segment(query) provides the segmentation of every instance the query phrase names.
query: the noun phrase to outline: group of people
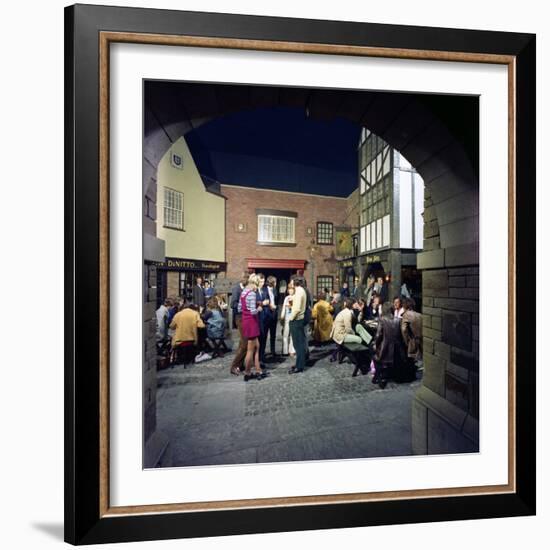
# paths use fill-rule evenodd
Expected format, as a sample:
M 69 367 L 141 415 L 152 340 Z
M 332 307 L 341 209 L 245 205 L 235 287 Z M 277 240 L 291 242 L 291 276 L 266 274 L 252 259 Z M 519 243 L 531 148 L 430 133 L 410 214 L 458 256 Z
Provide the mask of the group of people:
M 226 318 L 227 304 L 222 296 L 208 292 L 202 286 L 202 280 L 198 278 L 193 289 L 193 301 L 186 300 L 179 297 L 167 298 L 156 312 L 157 330 L 156 334 L 157 342 L 161 345 L 169 343 L 170 362 L 173 363 L 179 347 L 192 347 L 197 350 L 194 360 L 198 362 L 211 359 L 213 355 L 207 350 L 214 350 L 220 355 L 229 350 L 225 343 L 225 338 L 227 323 Z
M 392 302 L 381 302 L 380 295 L 374 295 L 369 305 L 365 299 L 345 298 L 342 309 L 335 317 L 331 334 L 332 340 L 341 346 L 347 344 L 364 344 L 373 348 L 373 383 L 377 383 L 384 388 L 390 376 L 399 381 L 412 381 L 416 376 L 416 367 L 422 356 L 422 315 L 415 311 L 415 301 L 411 298 L 396 297 Z M 337 359 L 334 353 L 333 360 Z
M 296 365 L 289 370 L 290 373 L 303 372 L 308 351 L 305 329 L 311 317 L 311 298 L 306 289 L 303 277 L 293 276 L 287 287 L 288 294 L 285 298 L 280 313 L 277 305 L 276 280 L 272 275 L 266 279 L 264 274 L 244 275 L 239 284 L 232 289 L 231 306 L 235 327 L 239 330 L 240 340 L 230 371 L 233 375 L 239 375 L 244 362 L 244 380 L 265 378 L 268 374 L 266 367 L 266 347 L 269 338 L 271 355 L 276 356 L 275 344 L 279 320 L 283 325 L 283 355 L 289 354 L 296 357 Z
M 192 297 L 192 303 L 193 303 L 200 308 L 205 308 L 207 301 L 216 296 L 221 299 L 221 296 L 216 295 L 216 292 L 214 287 L 209 280 L 205 280 L 201 277 L 197 277 L 191 291 Z
M 228 308 L 232 311 L 233 328 L 239 331 L 240 340 L 230 368 L 231 375 L 244 375 L 245 382 L 252 379 L 262 380 L 269 375 L 266 365 L 266 351 L 268 340 L 271 357 L 277 357 L 276 346 L 278 328 L 282 337 L 282 355 L 295 359 L 295 363 L 287 372 L 294 374 L 303 373 L 309 353 L 307 330 L 310 326 L 314 345 L 321 346 L 334 342 L 339 346 L 356 343 L 369 346 L 373 353 L 373 381 L 384 388 L 389 377 L 400 377 L 404 372 L 413 373 L 422 355 L 422 319 L 405 285 L 400 296 L 388 301 L 388 286 L 382 277 L 369 277 L 361 298 L 355 289 L 352 296 L 346 282 L 337 293 L 326 287 L 314 300 L 302 276 L 294 275 L 286 287 L 286 295 L 280 307 L 276 277 L 246 273 L 232 290 L 230 305 L 208 285 L 203 286 L 199 277 L 193 288 L 193 302 L 179 299 L 167 299 L 157 311 L 157 339 L 170 340 L 172 353 L 180 346 L 194 345 L 198 349 L 197 362 L 211 358 L 207 348 L 226 351 L 225 336 L 227 325 L 226 317 Z

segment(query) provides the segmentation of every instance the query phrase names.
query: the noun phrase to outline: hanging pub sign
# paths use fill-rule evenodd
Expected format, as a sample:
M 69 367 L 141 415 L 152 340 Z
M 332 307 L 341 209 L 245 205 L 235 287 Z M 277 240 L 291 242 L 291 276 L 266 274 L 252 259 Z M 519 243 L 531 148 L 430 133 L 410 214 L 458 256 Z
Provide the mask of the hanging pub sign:
M 352 255 L 352 238 L 351 229 L 348 227 L 339 227 L 335 229 L 336 247 L 336 255 L 340 257 L 348 257 Z
M 153 262 L 154 265 L 161 269 L 177 271 L 189 271 L 212 272 L 221 272 L 226 270 L 226 262 L 219 262 L 204 260 L 197 260 L 176 258 L 166 257 L 164 262 Z

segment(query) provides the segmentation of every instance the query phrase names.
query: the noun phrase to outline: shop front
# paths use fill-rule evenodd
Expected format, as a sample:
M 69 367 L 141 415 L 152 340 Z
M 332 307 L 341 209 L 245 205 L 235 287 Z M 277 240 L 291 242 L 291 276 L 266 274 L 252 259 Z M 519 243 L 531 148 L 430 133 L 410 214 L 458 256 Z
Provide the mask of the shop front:
M 340 262 L 340 267 L 339 271 L 340 275 L 339 278 L 342 288 L 344 283 L 347 283 L 350 294 L 352 296 L 356 295 L 356 289 L 359 283 L 359 277 L 358 275 L 359 271 L 357 268 L 357 258 L 349 258 Z
M 355 259 L 346 260 L 341 262 L 340 269 L 348 283 L 351 279 L 352 269 L 361 287 L 366 289 L 368 277 L 372 276 L 376 279 L 382 277 L 388 285 L 390 298 L 404 294 L 402 284 L 406 285 L 406 291 L 417 303 L 421 305 L 421 274 L 416 267 L 416 252 L 412 252 L 397 250 L 383 250 L 375 254 L 362 255 Z
M 192 289 L 198 277 L 205 281 L 209 281 L 211 285 L 215 285 L 216 279 L 226 272 L 227 266 L 226 262 L 219 262 L 203 260 L 176 258 L 167 257 L 164 262 L 156 262 L 157 270 L 157 306 L 161 304 L 167 297 L 180 297 L 188 300 L 192 300 Z

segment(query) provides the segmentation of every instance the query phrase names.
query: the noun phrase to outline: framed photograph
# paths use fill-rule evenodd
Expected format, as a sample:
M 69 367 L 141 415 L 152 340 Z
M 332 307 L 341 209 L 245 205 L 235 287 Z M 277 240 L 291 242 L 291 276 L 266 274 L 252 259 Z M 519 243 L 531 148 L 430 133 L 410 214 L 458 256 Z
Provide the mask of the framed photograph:
M 65 8 L 66 82 L 66 235 L 65 488 L 65 541 L 85 544 L 528 515 L 535 514 L 535 331 L 526 322 L 535 282 L 535 36 L 527 34 L 81 5 Z

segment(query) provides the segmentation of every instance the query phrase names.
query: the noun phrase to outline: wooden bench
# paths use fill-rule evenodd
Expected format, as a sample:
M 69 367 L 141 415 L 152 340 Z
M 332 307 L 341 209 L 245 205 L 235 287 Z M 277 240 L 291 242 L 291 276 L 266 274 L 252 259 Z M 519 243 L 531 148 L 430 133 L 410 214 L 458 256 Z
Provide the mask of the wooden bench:
M 355 366 L 352 376 L 353 377 L 357 376 L 359 371 L 364 375 L 368 374 L 370 371 L 370 364 L 372 359 L 373 353 L 371 348 L 363 344 L 353 343 L 345 343 L 339 346 L 339 363 L 341 363 L 344 357 L 347 357 Z

